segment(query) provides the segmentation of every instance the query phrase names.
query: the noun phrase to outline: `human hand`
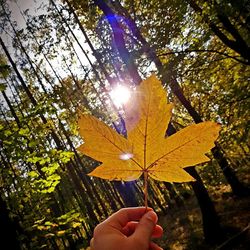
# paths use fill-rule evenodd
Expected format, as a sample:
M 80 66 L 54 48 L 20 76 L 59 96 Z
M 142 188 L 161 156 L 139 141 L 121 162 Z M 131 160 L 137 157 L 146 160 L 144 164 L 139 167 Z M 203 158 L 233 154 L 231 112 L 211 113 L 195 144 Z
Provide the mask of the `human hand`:
M 145 212 L 145 207 L 136 207 L 134 208 L 124 208 L 115 213 L 95 228 L 93 237 L 90 244 L 91 250 L 156 250 L 164 250 L 153 242 L 152 243 L 151 238 L 161 238 L 163 231 L 162 227 L 156 224 L 158 219 L 156 213 L 149 207 Z

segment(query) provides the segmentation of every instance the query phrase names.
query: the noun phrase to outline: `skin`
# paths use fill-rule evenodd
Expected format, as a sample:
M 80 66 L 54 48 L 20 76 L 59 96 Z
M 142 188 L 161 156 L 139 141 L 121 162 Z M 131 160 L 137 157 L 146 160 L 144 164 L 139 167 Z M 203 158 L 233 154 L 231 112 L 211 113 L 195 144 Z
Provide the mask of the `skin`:
M 164 250 L 152 241 L 152 238 L 159 238 L 163 235 L 163 230 L 161 226 L 157 225 L 158 218 L 155 212 L 150 208 L 145 211 L 145 207 L 137 207 L 133 208 L 124 208 L 115 213 L 95 228 L 93 237 L 90 243 L 91 250 L 156 250 Z

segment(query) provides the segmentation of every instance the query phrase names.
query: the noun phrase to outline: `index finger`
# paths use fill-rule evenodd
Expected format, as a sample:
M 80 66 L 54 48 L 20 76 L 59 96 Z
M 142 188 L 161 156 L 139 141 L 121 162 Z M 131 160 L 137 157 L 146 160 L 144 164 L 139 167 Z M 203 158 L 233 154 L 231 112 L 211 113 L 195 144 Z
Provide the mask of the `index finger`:
M 102 223 L 108 224 L 114 227 L 119 230 L 123 230 L 122 229 L 128 222 L 133 221 L 139 221 L 144 214 L 149 211 L 154 209 L 148 207 L 147 209 L 144 207 L 133 207 L 129 208 L 123 208 L 118 211 L 112 215 L 106 220 Z

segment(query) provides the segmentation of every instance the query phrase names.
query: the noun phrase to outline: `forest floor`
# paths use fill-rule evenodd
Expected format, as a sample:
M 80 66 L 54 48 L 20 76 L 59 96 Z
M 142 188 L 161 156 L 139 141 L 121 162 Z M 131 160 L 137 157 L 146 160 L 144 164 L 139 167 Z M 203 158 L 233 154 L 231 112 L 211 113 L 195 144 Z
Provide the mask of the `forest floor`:
M 167 215 L 159 215 L 159 224 L 164 228 L 164 235 L 160 240 L 156 240 L 157 243 L 166 250 L 245 250 L 250 249 L 250 196 L 242 198 L 235 198 L 232 194 L 229 186 L 224 184 L 209 189 L 209 193 L 215 205 L 216 210 L 220 218 L 221 226 L 226 230 L 226 236 L 218 246 L 210 246 L 205 243 L 203 235 L 201 215 L 199 207 L 196 199 L 193 195 L 186 199 L 183 206 L 176 207 L 172 207 L 169 211 Z

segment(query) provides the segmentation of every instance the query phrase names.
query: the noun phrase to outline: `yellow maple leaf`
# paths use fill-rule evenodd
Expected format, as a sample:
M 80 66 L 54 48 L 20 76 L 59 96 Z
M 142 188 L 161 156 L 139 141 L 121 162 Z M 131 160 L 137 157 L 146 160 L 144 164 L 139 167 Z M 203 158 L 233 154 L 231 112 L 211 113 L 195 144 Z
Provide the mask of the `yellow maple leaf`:
M 210 121 L 192 125 L 185 128 L 171 136 L 165 137 L 166 130 L 171 117 L 172 105 L 167 103 L 166 93 L 162 87 L 161 83 L 154 75 L 143 81 L 134 93 L 131 102 L 124 107 L 124 118 L 127 130 L 127 138 L 117 132 L 98 119 L 90 115 L 81 115 L 79 121 L 80 134 L 85 142 L 77 149 L 90 157 L 103 163 L 88 175 L 110 180 L 116 180 L 131 181 L 139 178 L 144 172 L 144 177 L 150 177 L 157 180 L 171 182 L 187 182 L 195 180 L 182 168 L 209 161 L 209 158 L 205 155 L 214 146 L 214 142 L 219 135 L 220 125 Z

